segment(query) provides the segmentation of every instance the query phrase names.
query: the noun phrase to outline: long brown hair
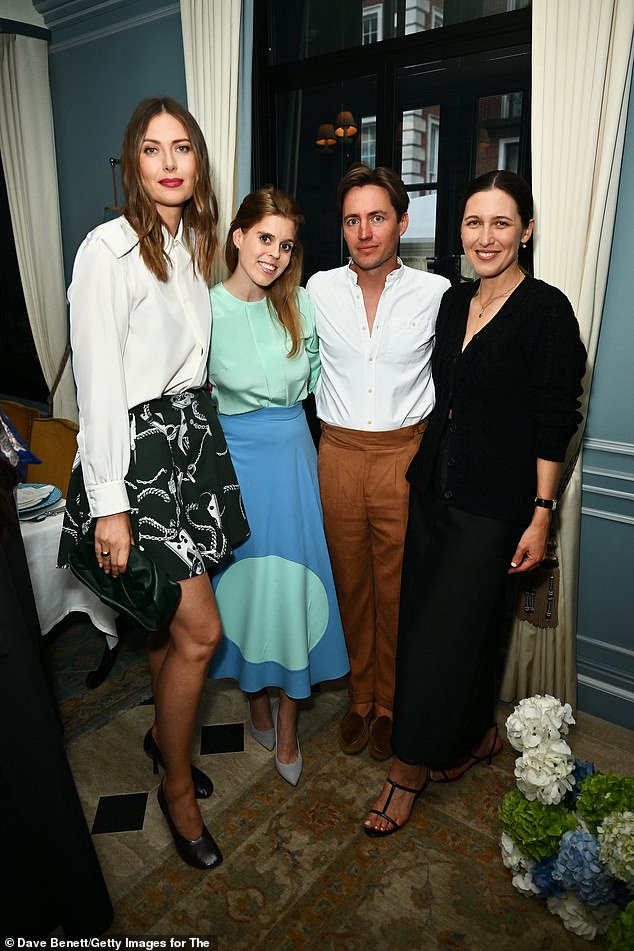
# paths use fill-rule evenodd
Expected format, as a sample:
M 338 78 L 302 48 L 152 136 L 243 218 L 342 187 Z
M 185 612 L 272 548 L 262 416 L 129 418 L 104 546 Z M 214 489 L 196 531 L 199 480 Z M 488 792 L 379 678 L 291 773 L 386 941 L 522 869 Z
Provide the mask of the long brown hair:
M 265 291 L 270 313 L 279 320 L 290 336 L 291 340 L 291 347 L 288 355 L 292 357 L 300 351 L 302 339 L 301 319 L 297 299 L 297 287 L 301 281 L 303 261 L 303 249 L 298 238 L 298 230 L 304 219 L 301 209 L 289 195 L 271 185 L 267 185 L 247 195 L 241 204 L 229 230 L 225 245 L 225 260 L 230 273 L 234 272 L 238 263 L 239 252 L 234 243 L 233 236 L 236 230 L 240 229 L 245 232 L 256 225 L 265 217 L 269 215 L 279 216 L 292 222 L 295 227 L 294 245 L 288 265 L 284 271 Z
M 167 281 L 169 259 L 163 244 L 162 221 L 154 203 L 148 196 L 142 184 L 139 161 L 143 142 L 151 119 L 161 113 L 167 113 L 181 122 L 187 133 L 196 161 L 196 170 L 193 193 L 183 208 L 183 241 L 191 254 L 194 267 L 209 285 L 212 280 L 212 264 L 217 245 L 216 229 L 218 218 L 218 208 L 210 177 L 208 153 L 202 132 L 190 112 L 176 101 L 168 97 L 144 99 L 137 105 L 125 129 L 122 146 L 121 163 L 126 203 L 124 215 L 139 237 L 141 257 L 148 268 L 161 282 Z

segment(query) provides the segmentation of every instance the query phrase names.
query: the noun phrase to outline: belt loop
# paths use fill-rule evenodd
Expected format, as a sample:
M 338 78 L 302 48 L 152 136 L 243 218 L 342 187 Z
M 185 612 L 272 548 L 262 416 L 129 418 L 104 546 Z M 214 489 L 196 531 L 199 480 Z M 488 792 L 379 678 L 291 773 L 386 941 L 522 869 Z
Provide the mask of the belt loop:
M 424 434 L 428 426 L 429 422 L 429 416 L 424 419 L 420 421 L 421 422 L 417 425 L 416 432 L 418 434 Z

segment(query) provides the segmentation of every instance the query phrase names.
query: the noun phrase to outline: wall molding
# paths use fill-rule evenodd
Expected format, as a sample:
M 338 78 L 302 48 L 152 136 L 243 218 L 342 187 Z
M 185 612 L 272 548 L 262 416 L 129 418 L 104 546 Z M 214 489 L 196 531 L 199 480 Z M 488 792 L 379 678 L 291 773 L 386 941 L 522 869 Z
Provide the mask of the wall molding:
M 588 466 L 583 468 L 583 474 L 597 476 L 608 479 L 614 479 L 620 481 L 630 481 L 634 482 L 634 473 L 630 473 L 621 471 L 607 469 L 602 467 Z
M 577 642 L 581 642 L 598 648 L 624 656 L 634 658 L 634 651 L 619 645 L 608 643 L 592 637 L 577 634 Z
M 81 35 L 57 42 L 52 42 L 49 47 L 49 53 L 53 54 L 84 45 L 88 43 L 134 29 L 165 18 L 180 15 L 180 4 L 171 2 L 162 8 L 143 14 L 122 19 L 102 27 L 88 31 Z M 83 12 L 81 18 L 77 15 L 58 19 L 53 25 L 53 29 L 58 29 L 63 24 L 74 21 L 78 21 L 84 16 Z
M 587 484 L 583 484 L 583 491 L 595 494 L 634 501 L 634 492 L 630 492 L 598 486 Z
M 632 704 L 634 710 L 634 692 L 625 689 L 583 674 L 578 674 L 577 681 L 581 685 L 608 695 L 617 699 L 626 701 Z
M 634 455 L 634 444 L 626 442 L 622 442 L 606 440 L 590 437 L 585 437 L 583 441 L 583 448 L 591 450 L 628 455 Z
M 593 508 L 586 506 L 582 506 L 581 511 L 583 515 L 622 523 L 628 525 L 634 525 L 634 516 L 629 516 L 613 512 Z

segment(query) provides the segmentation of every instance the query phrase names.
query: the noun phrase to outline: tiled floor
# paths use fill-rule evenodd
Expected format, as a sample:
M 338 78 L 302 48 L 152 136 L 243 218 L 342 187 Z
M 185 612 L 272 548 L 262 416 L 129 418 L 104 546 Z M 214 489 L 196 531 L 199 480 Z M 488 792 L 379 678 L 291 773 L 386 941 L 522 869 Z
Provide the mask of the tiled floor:
M 106 833 L 118 833 L 138 831 L 143 829 L 149 792 L 133 792 L 111 795 L 99 795 L 95 815 L 91 830 L 94 835 Z M 211 756 L 215 754 L 244 753 L 244 723 L 239 723 L 202 725 L 198 749 L 193 749 L 193 757 L 197 762 L 200 756 Z M 141 749 L 136 751 L 141 756 Z
M 155 799 L 160 777 L 153 775 L 152 762 L 143 752 L 143 738 L 153 719 L 153 705 L 145 703 L 128 710 L 103 727 L 73 743 L 67 751 L 88 824 L 95 838 L 95 843 L 104 870 L 117 868 L 117 879 L 135 852 L 139 858 L 145 849 L 154 847 L 168 855 L 173 851 L 170 835 Z M 214 814 L 237 794 L 243 786 L 259 776 L 264 783 L 276 782 L 283 791 L 291 790 L 275 772 L 273 755 L 254 740 L 248 727 L 248 707 L 243 694 L 230 681 L 217 681 L 206 686 L 199 714 L 200 727 L 194 736 L 192 761 L 213 779 L 215 790 L 211 799 L 199 802 L 204 821 L 214 830 Z M 299 737 L 308 737 L 339 708 L 344 709 L 347 695 L 343 683 L 337 682 L 301 704 Z M 311 764 L 308 759 L 301 782 L 310 782 Z M 111 892 L 112 882 L 106 873 Z

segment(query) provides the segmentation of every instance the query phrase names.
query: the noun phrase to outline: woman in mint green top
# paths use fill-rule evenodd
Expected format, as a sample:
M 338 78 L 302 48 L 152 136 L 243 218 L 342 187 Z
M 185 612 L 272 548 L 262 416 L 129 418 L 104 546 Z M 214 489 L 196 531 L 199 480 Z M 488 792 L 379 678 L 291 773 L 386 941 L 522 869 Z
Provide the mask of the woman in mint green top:
M 209 371 L 213 386 L 213 395 L 219 413 L 229 415 L 240 414 L 270 406 L 288 406 L 303 400 L 313 391 L 320 373 L 318 342 L 315 327 L 314 305 L 303 287 L 296 288 L 302 343 L 300 351 L 295 356 L 289 356 L 287 332 L 269 310 L 269 297 L 254 301 L 240 300 L 234 296 L 225 284 L 218 284 L 211 290 L 212 312 L 213 317 Z
M 297 286 L 301 275 L 302 253 L 297 237 L 302 212 L 286 194 L 267 186 L 246 197 L 230 227 L 224 252 L 231 276 L 211 290 L 212 322 L 209 375 L 220 418 L 240 486 L 251 529 L 249 541 L 236 548 L 226 568 L 214 576 L 214 588 L 225 636 L 210 668 L 210 677 L 235 677 L 248 695 L 253 738 L 274 752 L 279 775 L 294 785 L 298 782 L 303 763 L 297 732 L 297 700 L 310 696 L 312 684 L 341 677 L 348 671 L 348 661 L 324 533 L 318 483 L 316 453 L 301 403 L 317 382 L 320 366 L 313 305 L 304 289 Z M 279 707 L 273 715 L 267 687 L 279 687 Z

